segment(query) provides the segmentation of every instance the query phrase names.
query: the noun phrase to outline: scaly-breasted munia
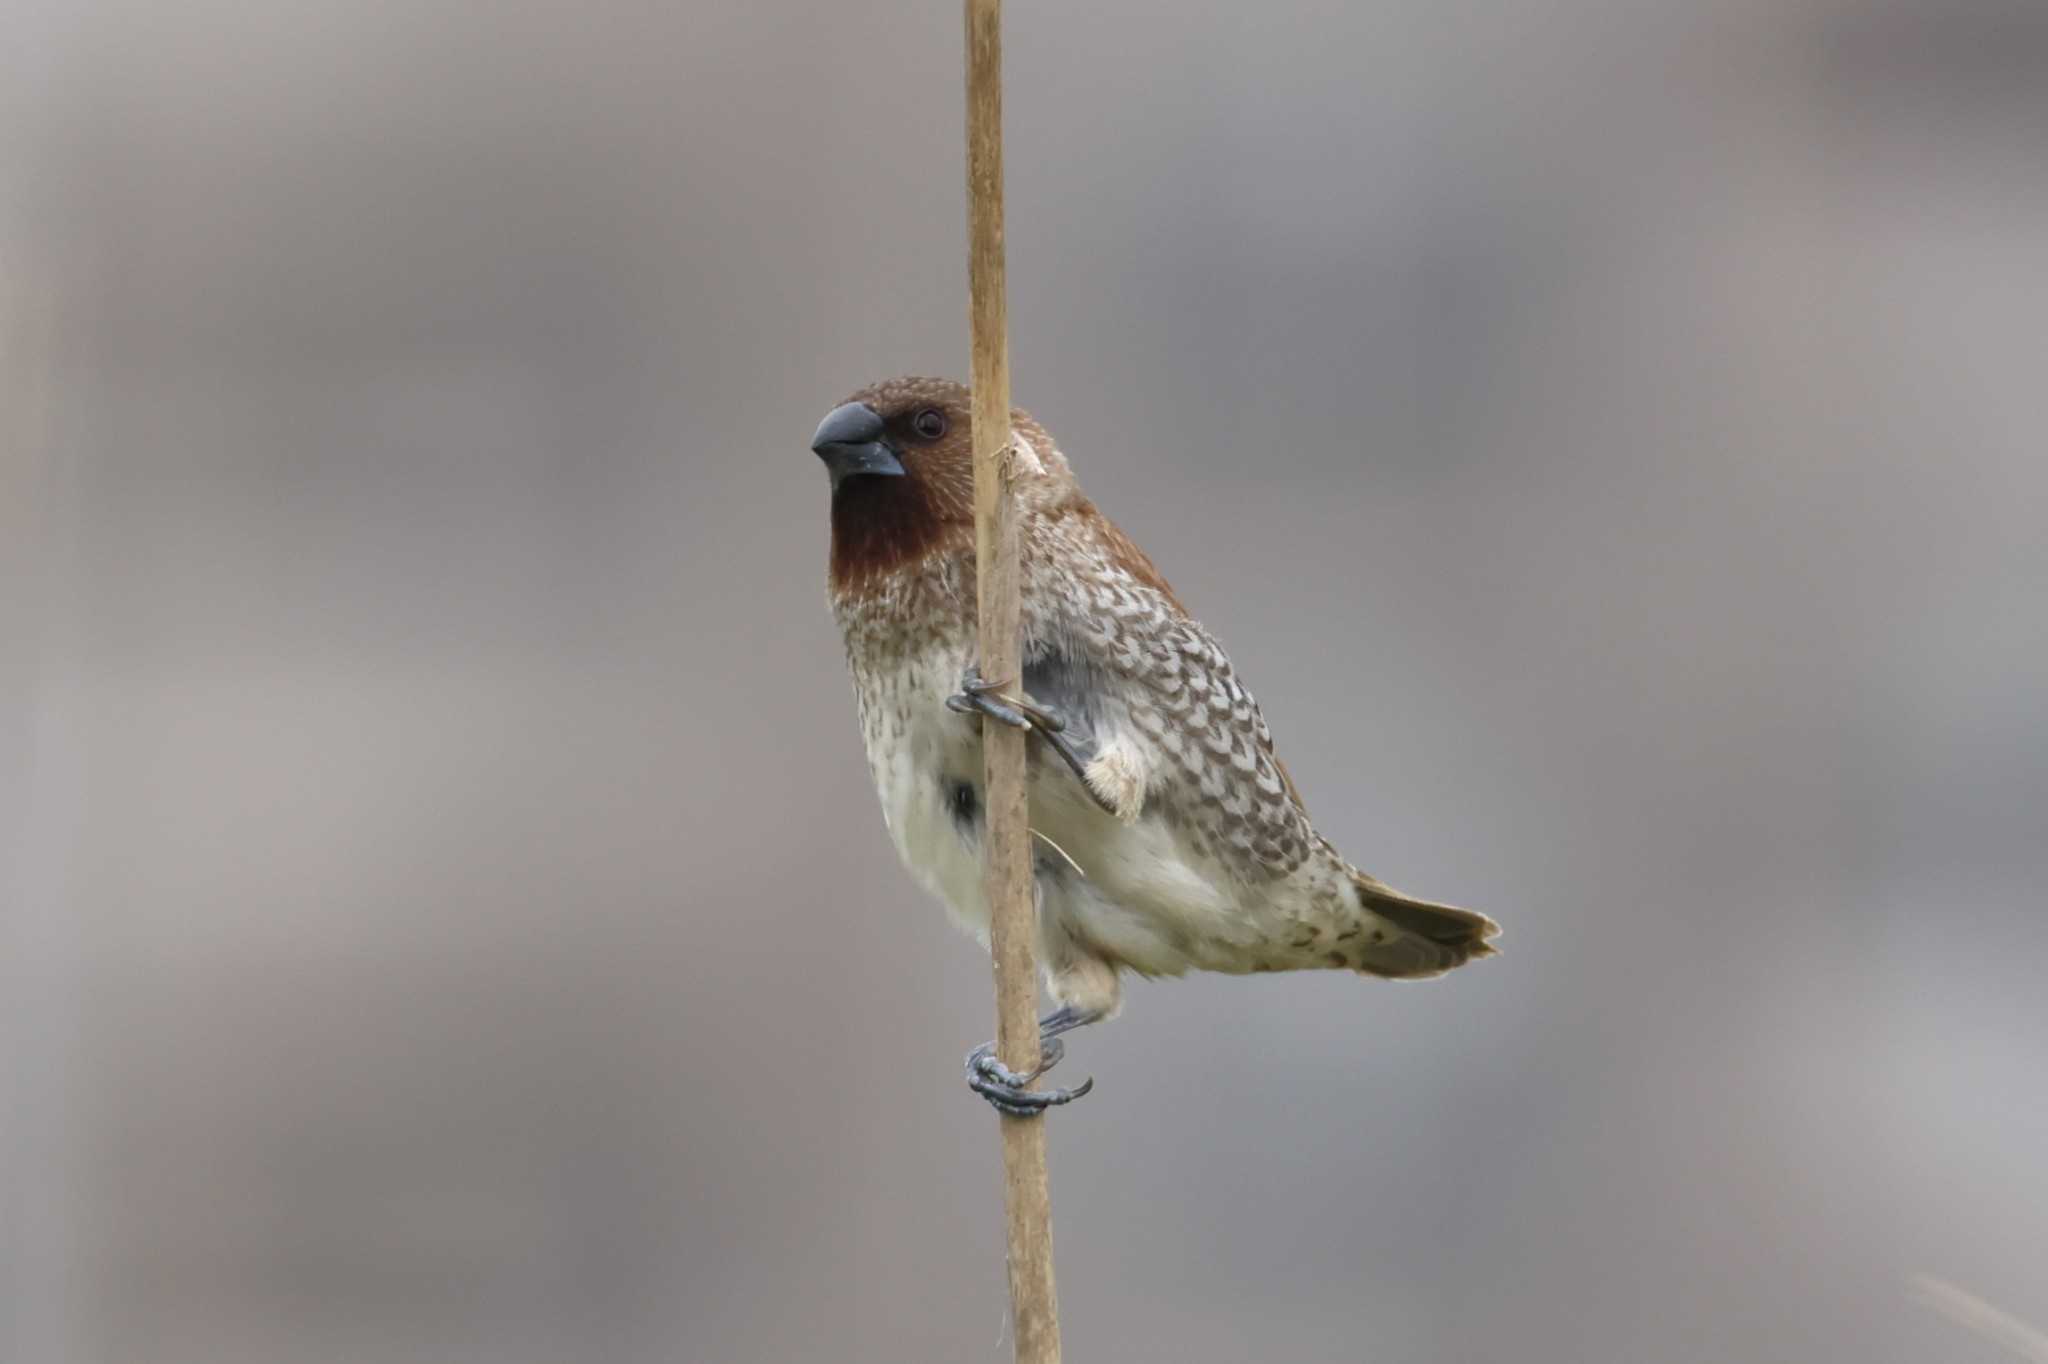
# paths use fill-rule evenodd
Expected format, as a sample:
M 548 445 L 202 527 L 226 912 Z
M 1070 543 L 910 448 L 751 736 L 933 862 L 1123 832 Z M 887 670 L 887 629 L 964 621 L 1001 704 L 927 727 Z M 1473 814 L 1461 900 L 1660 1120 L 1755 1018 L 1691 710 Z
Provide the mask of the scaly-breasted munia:
M 1431 978 L 1490 953 L 1497 926 L 1483 914 L 1407 897 L 1355 868 L 1317 831 L 1278 756 L 1263 716 L 1217 641 L 1194 620 L 1149 558 L 1082 494 L 1066 458 L 1044 428 L 1021 410 L 1013 411 L 1022 579 L 1023 678 L 982 683 L 975 670 L 977 615 L 969 390 L 952 381 L 902 377 L 865 388 L 825 417 L 813 441 L 832 478 L 829 596 L 846 644 L 869 765 L 896 848 L 914 877 L 986 944 L 990 919 L 980 862 L 982 715 L 1033 730 L 1028 802 L 1034 839 L 1040 961 L 1056 1010 L 1043 1021 L 1044 1059 L 1029 1075 L 1009 1072 L 985 1046 L 969 1057 L 968 1083 L 1006 1113 L 1028 1114 L 1086 1091 L 1025 1088 L 1060 1056 L 1058 1034 L 1116 1013 L 1121 972 L 1176 976 L 1192 968 L 1230 973 L 1332 968 L 1397 979 Z

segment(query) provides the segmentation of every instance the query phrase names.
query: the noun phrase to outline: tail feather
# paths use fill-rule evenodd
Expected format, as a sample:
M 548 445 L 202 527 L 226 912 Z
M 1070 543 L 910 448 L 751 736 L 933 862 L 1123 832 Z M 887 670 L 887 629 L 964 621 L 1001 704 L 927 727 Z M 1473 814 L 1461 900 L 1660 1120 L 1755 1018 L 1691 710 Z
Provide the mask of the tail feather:
M 1386 926 L 1370 934 L 1358 952 L 1356 969 L 1367 974 L 1398 979 L 1420 979 L 1439 976 L 1473 959 L 1497 954 L 1490 940 L 1500 932 L 1497 924 L 1482 913 L 1408 897 L 1361 873 L 1355 879 L 1359 906 Z

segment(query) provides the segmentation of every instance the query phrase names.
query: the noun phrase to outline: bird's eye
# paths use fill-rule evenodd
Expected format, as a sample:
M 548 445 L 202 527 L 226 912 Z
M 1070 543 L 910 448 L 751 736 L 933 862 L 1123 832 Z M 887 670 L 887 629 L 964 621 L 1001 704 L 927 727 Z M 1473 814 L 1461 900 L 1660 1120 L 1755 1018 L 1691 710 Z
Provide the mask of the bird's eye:
M 926 440 L 936 440 L 945 434 L 947 427 L 946 415 L 938 409 L 928 408 L 919 411 L 913 416 L 911 424 L 917 435 Z

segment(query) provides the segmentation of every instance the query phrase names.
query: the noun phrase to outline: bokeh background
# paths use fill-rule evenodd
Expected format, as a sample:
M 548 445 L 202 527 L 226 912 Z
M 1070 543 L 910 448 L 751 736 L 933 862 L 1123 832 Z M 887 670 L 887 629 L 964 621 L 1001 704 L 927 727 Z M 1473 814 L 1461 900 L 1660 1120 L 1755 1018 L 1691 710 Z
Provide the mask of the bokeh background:
M 960 19 L 953 5 L 11 2 L 1 63 L 0 896 L 0 1357 L 25 1364 L 1006 1359 L 996 1139 L 958 1064 L 992 1025 L 986 961 L 896 869 L 869 784 L 824 588 L 826 483 L 806 445 L 819 416 L 871 377 L 966 369 Z M 1015 388 L 1241 663 L 1323 828 L 1384 878 L 1494 913 L 1506 955 L 1427 987 L 1328 975 L 1134 985 L 1123 1020 L 1074 1040 L 1068 1065 L 1100 1090 L 1052 1121 L 1056 1223 L 1069 1358 L 1138 1361 L 1992 1361 L 2016 1356 L 1916 1299 L 1916 1274 L 2048 1323 L 2048 917 L 2048 330 L 2048 11 L 2035 0 L 1016 4 L 1009 22 L 1010 245 Z

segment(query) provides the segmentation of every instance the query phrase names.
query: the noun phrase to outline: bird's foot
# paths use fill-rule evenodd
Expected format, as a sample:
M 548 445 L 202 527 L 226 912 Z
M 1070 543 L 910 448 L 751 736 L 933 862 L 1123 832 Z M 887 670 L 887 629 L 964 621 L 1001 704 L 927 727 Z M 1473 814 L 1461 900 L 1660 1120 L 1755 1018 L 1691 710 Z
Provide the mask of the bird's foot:
M 1014 1072 L 996 1056 L 996 1043 L 992 1041 L 975 1048 L 966 1059 L 966 1084 L 1003 1114 L 1020 1118 L 1038 1116 L 1051 1107 L 1067 1104 L 1091 1091 L 1095 1080 L 1091 1076 L 1076 1087 L 1039 1090 L 1028 1088 L 1061 1060 L 1065 1047 L 1058 1034 L 1093 1021 L 1100 1015 L 1080 1013 L 1070 1007 L 1063 1007 L 1040 1021 L 1041 1049 L 1039 1064 L 1027 1073 Z
M 1066 723 L 1063 717 L 1026 699 L 1009 695 L 1006 690 L 1010 684 L 986 680 L 981 675 L 978 664 L 970 663 L 963 674 L 959 691 L 948 698 L 947 707 L 959 713 L 984 715 L 1017 729 L 1056 733 L 1064 731 Z
M 1092 1077 L 1076 1087 L 1039 1090 L 1028 1088 L 1063 1056 L 1063 1045 L 1057 1038 L 1048 1038 L 1042 1045 L 1040 1065 L 1028 1072 L 1018 1073 L 1006 1066 L 995 1056 L 995 1042 L 984 1043 L 968 1055 L 966 1066 L 968 1086 L 1000 1112 L 1013 1117 L 1036 1117 L 1050 1107 L 1068 1103 L 1090 1092 L 1094 1083 Z
M 1093 788 L 1086 776 L 1088 759 L 1067 736 L 1068 721 L 1056 711 L 1007 692 L 1005 684 L 983 680 L 977 664 L 970 664 L 963 675 L 960 691 L 947 698 L 946 707 L 958 713 L 985 716 L 1016 729 L 1037 733 L 1074 772 L 1093 801 L 1107 813 L 1116 814 L 1116 807 Z

